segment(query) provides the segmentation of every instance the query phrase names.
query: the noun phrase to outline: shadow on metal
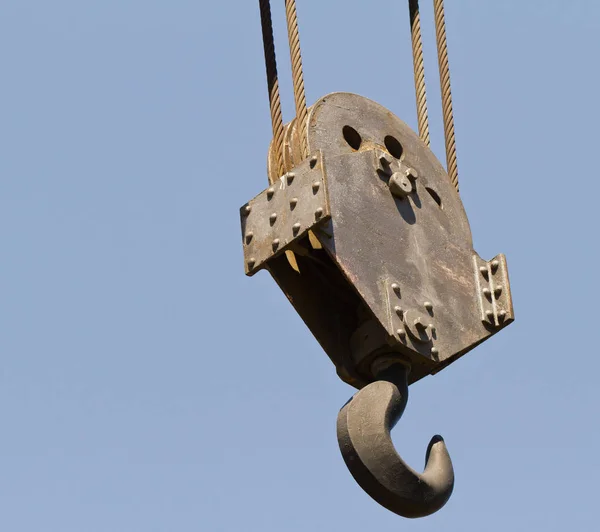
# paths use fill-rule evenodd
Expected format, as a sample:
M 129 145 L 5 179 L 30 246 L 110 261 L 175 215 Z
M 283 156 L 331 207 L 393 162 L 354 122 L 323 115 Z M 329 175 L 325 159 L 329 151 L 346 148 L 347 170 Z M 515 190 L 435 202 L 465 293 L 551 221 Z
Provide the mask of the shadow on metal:
M 395 449 L 390 436 L 390 431 L 402 416 L 408 400 L 408 367 L 397 363 L 378 374 L 378 379 L 361 390 L 343 407 L 338 416 L 337 431 L 339 446 L 347 466 L 358 484 L 377 502 L 392 512 L 407 518 L 417 518 L 430 515 L 442 508 L 450 498 L 454 485 L 454 473 L 452 463 L 444 442 L 440 436 L 435 436 L 430 442 L 426 455 L 426 466 L 423 474 L 417 473 L 404 462 Z

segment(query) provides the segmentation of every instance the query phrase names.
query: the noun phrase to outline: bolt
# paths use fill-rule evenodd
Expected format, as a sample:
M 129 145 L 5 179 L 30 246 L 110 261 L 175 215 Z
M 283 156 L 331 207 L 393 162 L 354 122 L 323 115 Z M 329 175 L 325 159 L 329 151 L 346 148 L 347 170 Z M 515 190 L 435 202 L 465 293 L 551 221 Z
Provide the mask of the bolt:
M 315 216 L 318 221 L 323 216 L 324 212 L 325 211 L 321 208 L 318 208 L 315 212 Z
M 396 313 L 399 317 L 402 317 L 403 311 L 401 307 L 400 306 L 396 306 L 394 309 Z
M 406 168 L 405 175 L 409 178 L 414 180 L 418 179 L 419 175 L 418 174 L 414 169 L 410 168 L 408 168 L 407 170 Z
M 507 316 L 507 312 L 504 310 L 503 310 L 499 312 L 499 318 L 502 323 L 506 318 Z
M 502 292 L 503 288 L 500 284 L 499 286 L 496 287 L 494 291 L 494 294 L 497 300 L 499 298 Z
M 397 332 L 397 334 L 401 340 L 404 340 L 406 336 L 406 331 L 403 329 L 398 329 Z
M 427 301 L 424 304 L 425 307 L 428 312 L 432 312 L 433 310 L 433 306 L 431 302 Z
M 254 267 L 256 263 L 256 259 L 252 258 L 248 261 L 248 269 L 250 270 L 254 269 Z
M 318 162 L 318 156 L 313 156 L 310 160 L 310 165 L 311 169 L 314 169 L 316 166 Z
M 439 355 L 439 351 L 438 348 L 434 347 L 431 349 L 431 353 L 433 357 L 437 359 Z
M 290 185 L 292 184 L 295 178 L 295 174 L 291 172 L 287 174 L 287 184 Z
M 494 315 L 493 311 L 489 310 L 487 311 L 486 312 L 486 316 L 488 320 L 493 322 Z
M 254 236 L 253 231 L 252 233 L 251 231 L 246 234 L 246 243 L 249 244 L 252 240 Z
M 499 262 L 498 260 L 494 260 L 491 264 L 492 273 L 495 274 L 497 271 L 499 267 Z
M 389 167 L 391 163 L 391 160 L 387 154 L 382 154 L 379 158 L 379 160 L 380 164 L 384 167 Z
M 400 292 L 400 287 L 398 284 L 394 283 L 391 287 L 394 293 L 399 297 L 400 297 L 401 291 Z
M 488 288 L 484 288 L 482 291 L 485 296 L 489 298 L 491 295 L 491 290 Z
M 481 268 L 480 266 L 480 271 L 483 276 L 487 279 L 489 275 L 489 272 L 487 267 L 483 266 Z
M 275 239 L 274 241 L 273 239 L 272 245 L 273 251 L 277 251 L 277 248 L 278 250 L 280 244 L 280 240 L 279 239 Z
M 293 210 L 294 210 L 298 203 L 298 198 L 293 198 L 290 202 L 290 209 Z
M 252 209 L 250 205 L 247 205 L 244 210 L 244 215 L 247 216 L 250 214 Z
M 299 232 L 301 228 L 301 224 L 299 223 L 297 223 L 293 225 L 293 231 L 294 235 L 297 235 Z
M 420 317 L 414 320 L 414 325 L 418 328 L 422 330 L 426 330 L 427 328 L 423 322 L 422 321 Z
M 275 189 L 272 187 L 267 190 L 267 199 L 270 201 L 273 197 L 275 193 Z
M 270 221 L 271 225 L 274 225 L 276 223 L 277 219 L 277 213 L 273 213 L 270 217 Z
M 312 186 L 313 193 L 315 194 L 319 191 L 321 183 L 317 181 L 315 181 Z
M 409 178 L 397 172 L 391 176 L 389 183 L 389 188 L 393 195 L 399 198 L 404 198 L 408 196 L 413 190 L 413 185 Z

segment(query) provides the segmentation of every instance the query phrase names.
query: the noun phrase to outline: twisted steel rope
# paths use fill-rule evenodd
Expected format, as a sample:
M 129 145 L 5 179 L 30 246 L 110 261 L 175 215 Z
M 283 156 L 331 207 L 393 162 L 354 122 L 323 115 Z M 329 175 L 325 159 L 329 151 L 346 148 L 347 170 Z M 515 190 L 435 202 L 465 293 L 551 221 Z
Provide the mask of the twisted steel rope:
M 429 121 L 428 119 L 427 98 L 424 65 L 423 46 L 421 28 L 421 21 L 419 7 L 419 0 L 409 0 L 409 5 L 414 67 L 415 88 L 416 92 L 417 113 L 419 132 L 421 138 L 429 147 L 430 143 Z
M 283 174 L 283 155 L 284 129 L 278 77 L 276 56 L 273 32 L 272 18 L 270 0 L 259 0 L 260 8 L 265 60 L 273 135 L 273 149 L 276 153 L 277 175 Z
M 445 22 L 444 4 L 443 0 L 434 0 L 434 9 L 438 54 L 442 101 L 442 105 L 446 147 L 447 170 L 453 184 L 458 192 L 459 189 L 455 131 L 453 112 L 447 40 Z
M 286 14 L 292 68 L 293 84 L 295 102 L 297 121 L 297 125 L 300 130 L 300 137 L 302 156 L 308 157 L 307 128 L 307 121 L 308 113 L 306 101 L 302 62 L 296 5 L 296 0 L 285 0 Z

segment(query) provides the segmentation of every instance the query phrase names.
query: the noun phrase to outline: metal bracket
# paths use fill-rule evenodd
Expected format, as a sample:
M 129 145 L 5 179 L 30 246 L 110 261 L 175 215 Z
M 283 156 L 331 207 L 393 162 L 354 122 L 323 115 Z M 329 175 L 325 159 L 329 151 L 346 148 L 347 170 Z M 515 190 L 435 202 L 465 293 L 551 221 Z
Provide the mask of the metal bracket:
M 323 156 L 321 152 L 304 162 L 291 172 L 284 175 L 275 183 L 241 208 L 241 219 L 244 248 L 245 270 L 246 274 L 251 276 L 264 267 L 266 262 L 283 253 L 308 233 L 308 231 L 329 220 L 331 216 L 327 194 L 325 170 Z
M 510 289 L 506 259 L 504 255 L 500 254 L 491 261 L 487 262 L 474 255 L 475 272 L 478 289 L 482 321 L 486 326 L 496 329 L 504 326 L 514 320 L 512 300 Z

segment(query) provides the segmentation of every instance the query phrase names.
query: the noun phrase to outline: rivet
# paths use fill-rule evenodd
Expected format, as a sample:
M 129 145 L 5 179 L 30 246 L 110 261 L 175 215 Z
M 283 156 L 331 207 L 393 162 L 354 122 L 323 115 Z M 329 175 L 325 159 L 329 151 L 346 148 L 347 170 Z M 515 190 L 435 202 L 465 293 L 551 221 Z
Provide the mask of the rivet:
M 492 273 L 496 273 L 499 267 L 499 261 L 497 260 L 495 260 L 491 263 Z
M 294 210 L 298 203 L 298 198 L 293 198 L 290 202 L 290 206 L 291 210 Z
M 310 160 L 310 165 L 311 169 L 314 169 L 318 162 L 318 156 L 313 156 Z
M 273 251 L 277 251 L 277 248 L 278 250 L 280 244 L 280 240 L 279 239 L 275 239 L 274 241 L 273 239 L 272 245 Z
M 414 320 L 414 326 L 418 328 L 423 330 L 427 328 L 426 327 L 423 323 L 420 317 Z
M 480 266 L 480 271 L 483 276 L 487 279 L 489 274 L 488 268 L 484 266 L 482 266 L 481 268 Z
M 315 212 L 315 216 L 317 220 L 321 218 L 323 216 L 324 212 L 325 211 L 321 208 L 318 208 Z
M 435 347 L 434 346 L 431 350 L 431 354 L 435 357 L 437 357 L 439 354 L 439 349 Z
M 299 223 L 297 223 L 293 225 L 293 231 L 294 235 L 297 235 L 301 228 L 301 224 Z
M 319 191 L 321 184 L 320 182 L 316 181 L 315 181 L 312 186 L 313 193 L 315 194 Z
M 274 225 L 277 220 L 277 213 L 273 213 L 270 217 L 270 221 L 271 225 Z
M 267 190 L 267 199 L 270 200 L 272 199 L 275 193 L 275 189 L 272 187 Z
M 253 231 L 252 233 L 251 231 L 246 234 L 246 243 L 249 244 L 252 240 L 254 236 Z
M 429 324 L 429 328 L 431 329 L 432 334 L 435 334 L 436 332 L 436 328 L 434 324 Z
M 494 315 L 493 311 L 489 310 L 487 311 L 486 312 L 486 316 L 489 321 L 493 321 Z
M 291 172 L 287 174 L 287 184 L 290 185 L 292 184 L 295 178 L 295 174 Z
M 401 338 L 399 339 L 404 339 L 406 336 L 406 331 L 403 329 L 398 329 L 397 331 L 397 335 Z
M 502 293 L 503 287 L 500 285 L 495 288 L 494 293 L 496 298 L 499 298 Z
M 501 310 L 503 311 L 500 311 L 498 316 L 499 316 L 500 321 L 504 321 L 505 320 L 507 316 L 507 312 L 505 310 Z
M 247 205 L 244 210 L 245 217 L 246 216 L 248 216 L 251 212 L 252 209 L 250 205 Z
M 403 311 L 401 307 L 400 306 L 396 306 L 394 309 L 396 313 L 399 317 L 402 317 Z
M 400 286 L 397 284 L 395 283 L 391 285 L 391 287 L 395 294 L 399 297 L 400 297 L 401 290 L 400 292 Z
M 249 270 L 253 270 L 256 263 L 256 259 L 252 258 L 248 261 L 248 266 Z
M 485 288 L 482 290 L 483 294 L 487 297 L 490 297 L 491 295 L 491 290 L 489 288 Z
M 433 310 L 433 306 L 431 302 L 427 301 L 424 304 L 425 307 L 428 312 L 434 311 Z

